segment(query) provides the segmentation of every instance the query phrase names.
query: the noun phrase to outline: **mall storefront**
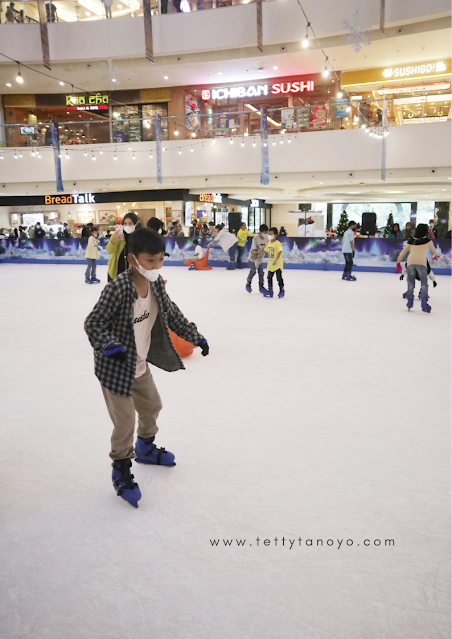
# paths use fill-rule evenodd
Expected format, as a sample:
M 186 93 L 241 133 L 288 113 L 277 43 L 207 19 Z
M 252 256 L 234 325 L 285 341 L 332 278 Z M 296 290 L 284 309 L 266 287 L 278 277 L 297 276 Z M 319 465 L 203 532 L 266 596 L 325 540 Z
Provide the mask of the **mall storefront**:
M 162 118 L 162 140 L 168 140 L 168 116 L 171 112 L 172 88 L 163 88 L 81 94 L 73 93 L 68 94 L 4 95 L 2 99 L 3 103 L 6 147 L 36 147 L 52 145 L 50 122 L 54 119 L 58 124 L 60 145 L 99 144 L 147 141 L 155 141 L 155 112 Z
M 352 109 L 348 117 L 343 119 L 343 128 L 355 128 L 365 124 L 369 126 L 381 126 L 383 97 L 387 96 L 388 125 L 403 125 L 438 122 L 452 119 L 451 66 L 451 58 L 433 61 L 421 61 L 408 65 L 398 65 L 355 71 L 342 72 L 342 87 L 349 93 Z
M 180 221 L 186 234 L 194 219 L 200 224 L 211 222 L 236 226 L 245 220 L 252 233 L 261 223 L 270 222 L 271 206 L 263 200 L 234 200 L 223 194 L 204 193 L 194 194 L 185 189 L 160 189 L 135 191 L 88 193 L 75 192 L 71 194 L 32 196 L 2 197 L 0 201 L 0 227 L 8 229 L 23 225 L 28 227 L 39 222 L 55 235 L 64 222 L 68 224 L 74 237 L 80 236 L 82 227 L 90 222 L 101 227 L 105 235 L 121 222 L 126 213 L 133 212 L 137 214 L 141 224 L 145 227 L 150 217 L 156 217 L 163 221 L 166 229 L 170 229 L 174 221 Z
M 270 134 L 289 131 L 316 130 L 331 128 L 339 128 L 340 122 L 334 120 L 334 111 L 331 107 L 331 101 L 338 89 L 338 79 L 331 77 L 325 78 L 320 74 L 309 75 L 301 74 L 296 76 L 257 80 L 242 83 L 188 86 L 173 89 L 174 100 L 178 102 L 178 113 L 184 113 L 185 117 L 176 118 L 169 123 L 174 135 L 182 139 L 188 139 L 192 137 L 225 137 L 250 136 L 260 134 L 260 107 L 267 109 L 267 121 Z

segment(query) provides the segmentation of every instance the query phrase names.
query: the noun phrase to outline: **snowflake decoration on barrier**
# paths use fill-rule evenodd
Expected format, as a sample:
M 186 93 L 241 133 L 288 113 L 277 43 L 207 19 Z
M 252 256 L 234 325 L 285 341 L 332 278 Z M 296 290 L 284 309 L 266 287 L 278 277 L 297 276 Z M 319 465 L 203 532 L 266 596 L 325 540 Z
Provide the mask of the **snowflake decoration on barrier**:
M 371 28 L 369 24 L 361 22 L 361 18 L 358 9 L 354 15 L 352 20 L 343 20 L 342 27 L 350 32 L 342 37 L 345 44 L 352 42 L 352 48 L 357 53 L 362 49 L 362 45 L 367 46 L 371 45 L 371 42 L 366 33 Z

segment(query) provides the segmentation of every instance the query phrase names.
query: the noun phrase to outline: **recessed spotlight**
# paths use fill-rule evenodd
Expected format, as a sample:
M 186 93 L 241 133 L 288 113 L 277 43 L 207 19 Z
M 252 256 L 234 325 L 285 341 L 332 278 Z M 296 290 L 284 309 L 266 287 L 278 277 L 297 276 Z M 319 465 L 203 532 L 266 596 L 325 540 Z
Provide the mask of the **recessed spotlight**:
M 85 16 L 91 16 L 91 12 L 87 11 L 85 12 Z
M 263 72 L 264 70 L 264 68 L 260 67 L 259 69 L 258 67 L 258 72 Z
M 169 79 L 168 76 L 164 76 L 164 79 L 167 80 Z
M 116 83 L 116 79 L 114 78 L 112 78 L 112 82 L 115 83 Z
M 222 74 L 222 72 L 218 72 L 217 75 L 221 76 Z
M 273 69 L 273 70 L 277 70 L 278 68 L 278 66 L 274 66 Z
M 118 4 L 117 7 L 118 9 L 122 9 L 123 8 L 121 4 Z
M 9 83 L 6 83 L 7 88 L 8 87 L 11 87 L 12 86 L 11 83 L 7 82 Z
M 64 86 L 65 83 L 63 81 L 59 81 L 59 85 L 62 86 Z

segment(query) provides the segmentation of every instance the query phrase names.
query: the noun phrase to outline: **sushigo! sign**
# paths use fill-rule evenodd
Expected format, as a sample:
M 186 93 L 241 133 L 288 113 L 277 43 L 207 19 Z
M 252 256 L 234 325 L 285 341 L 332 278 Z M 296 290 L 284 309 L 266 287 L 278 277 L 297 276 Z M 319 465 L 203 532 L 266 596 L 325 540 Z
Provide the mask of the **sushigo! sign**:
M 314 91 L 315 87 L 314 81 L 309 80 L 305 82 L 303 81 L 286 82 L 276 83 L 272 85 L 265 84 L 263 85 L 256 85 L 218 88 L 214 89 L 204 89 L 201 94 L 203 100 L 216 100 L 259 97 L 263 95 L 266 96 L 270 94 L 275 95 L 279 94 L 300 93 L 307 91 Z

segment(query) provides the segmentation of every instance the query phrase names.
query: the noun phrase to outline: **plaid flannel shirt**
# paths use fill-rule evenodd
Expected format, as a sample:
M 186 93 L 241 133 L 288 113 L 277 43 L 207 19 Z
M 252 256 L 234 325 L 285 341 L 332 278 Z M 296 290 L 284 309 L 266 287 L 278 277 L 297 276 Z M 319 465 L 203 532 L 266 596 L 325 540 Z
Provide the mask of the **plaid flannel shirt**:
M 137 357 L 133 320 L 134 304 L 138 296 L 133 281 L 133 270 L 130 269 L 117 277 L 104 288 L 99 300 L 85 321 L 84 327 L 94 351 L 95 365 L 95 374 L 103 386 L 112 392 L 124 396 L 130 396 L 135 376 Z M 151 332 L 151 342 L 147 361 L 166 371 L 175 371 L 185 368 L 170 338 L 168 327 L 180 337 L 197 346 L 201 343 L 204 337 L 198 333 L 196 325 L 188 321 L 178 307 L 166 294 L 164 279 L 160 276 L 156 282 L 150 283 L 159 307 L 159 311 Z M 105 356 L 104 351 L 109 347 L 121 345 L 126 349 L 126 361 L 122 362 Z

